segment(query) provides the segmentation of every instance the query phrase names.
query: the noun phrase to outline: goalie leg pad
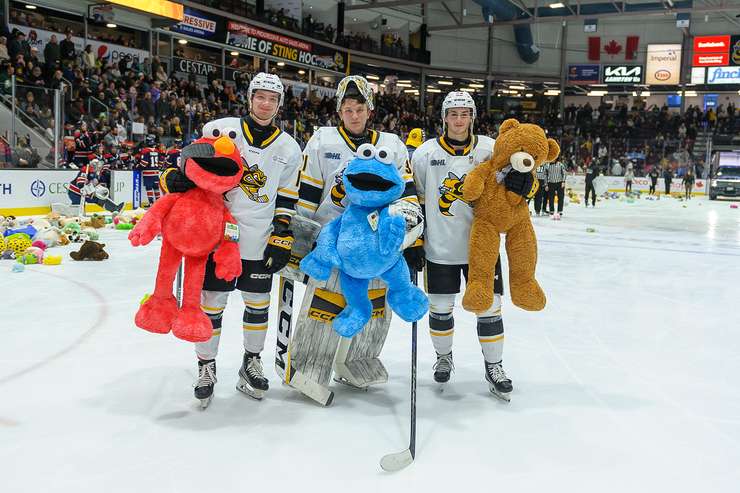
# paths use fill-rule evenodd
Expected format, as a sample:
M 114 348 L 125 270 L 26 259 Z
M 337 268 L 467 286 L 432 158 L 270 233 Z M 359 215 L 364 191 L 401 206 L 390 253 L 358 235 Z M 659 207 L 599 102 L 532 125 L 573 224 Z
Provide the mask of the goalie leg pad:
M 386 286 L 381 279 L 375 279 L 370 282 L 368 295 L 372 305 L 372 314 L 369 322 L 362 331 L 349 340 L 342 340 L 335 361 L 335 380 L 361 388 L 365 388 L 371 385 L 382 384 L 388 381 L 388 374 L 379 357 L 386 339 L 390 325 L 392 312 L 386 308 Z

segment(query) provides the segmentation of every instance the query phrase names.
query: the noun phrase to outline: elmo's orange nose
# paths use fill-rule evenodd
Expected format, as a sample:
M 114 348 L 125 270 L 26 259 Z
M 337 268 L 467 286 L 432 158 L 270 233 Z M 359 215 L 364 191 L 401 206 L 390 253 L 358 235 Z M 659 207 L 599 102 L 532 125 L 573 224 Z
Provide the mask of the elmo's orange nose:
M 228 137 L 220 136 L 213 145 L 217 153 L 223 155 L 229 155 L 233 153 L 235 149 L 235 146 L 231 140 Z

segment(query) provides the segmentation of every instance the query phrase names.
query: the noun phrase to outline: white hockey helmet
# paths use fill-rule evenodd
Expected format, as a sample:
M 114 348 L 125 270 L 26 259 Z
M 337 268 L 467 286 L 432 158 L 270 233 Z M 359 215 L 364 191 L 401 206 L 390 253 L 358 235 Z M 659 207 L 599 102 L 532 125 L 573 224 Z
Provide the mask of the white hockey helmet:
M 462 91 L 455 91 L 448 93 L 443 101 L 442 106 L 441 114 L 443 122 L 444 122 L 447 112 L 447 110 L 454 108 L 470 108 L 472 111 L 472 119 L 475 120 L 477 112 L 475 103 L 470 93 Z
M 343 78 L 338 84 L 336 96 L 336 111 L 339 112 L 342 103 L 345 97 L 358 93 L 365 100 L 369 110 L 374 111 L 374 96 L 371 88 L 367 80 L 361 76 L 353 75 Z M 353 92 L 356 86 L 357 92 Z M 348 92 L 348 88 L 350 88 L 349 94 Z
M 284 99 L 284 87 L 278 75 L 261 72 L 255 75 L 250 82 L 248 89 L 248 99 L 251 103 L 252 96 L 256 90 L 264 90 L 274 92 L 279 94 L 279 100 L 278 109 L 282 106 Z

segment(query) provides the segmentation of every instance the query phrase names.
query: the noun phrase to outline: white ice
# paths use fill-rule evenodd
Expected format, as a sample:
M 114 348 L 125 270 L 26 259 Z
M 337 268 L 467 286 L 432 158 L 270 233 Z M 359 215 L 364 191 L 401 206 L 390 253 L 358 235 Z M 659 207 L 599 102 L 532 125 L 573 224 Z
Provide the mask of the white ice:
M 143 293 L 152 290 L 159 243 L 136 249 L 129 246 L 124 232 L 107 230 L 102 237 L 112 258 L 102 263 L 74 263 L 63 247 L 63 266 L 30 266 L 24 273 L 10 273 L 11 262 L 0 262 L 2 309 L 0 316 L 0 492 L 102 492 L 373 491 L 412 491 L 736 492 L 740 483 L 740 336 L 737 323 L 740 304 L 740 210 L 698 197 L 687 204 L 673 200 L 599 203 L 596 209 L 570 204 L 561 222 L 533 217 L 539 237 L 538 277 L 549 299 L 545 311 L 526 313 L 505 300 L 505 366 L 516 387 L 509 405 L 489 395 L 473 317 L 458 308 L 454 351 L 456 371 L 444 394 L 432 382 L 433 352 L 425 319 L 419 325 L 418 443 L 416 463 L 395 475 L 380 471 L 379 459 L 408 445 L 410 325 L 394 321 L 382 358 L 390 373 L 389 383 L 364 392 L 338 386 L 333 406 L 321 408 L 279 383 L 271 365 L 276 337 L 274 308 L 264 358 L 272 386 L 264 402 L 254 401 L 234 390 L 241 357 L 241 299 L 234 294 L 225 315 L 215 399 L 206 411 L 201 411 L 191 392 L 197 368 L 192 346 L 170 336 L 150 334 L 134 327 L 133 316 Z

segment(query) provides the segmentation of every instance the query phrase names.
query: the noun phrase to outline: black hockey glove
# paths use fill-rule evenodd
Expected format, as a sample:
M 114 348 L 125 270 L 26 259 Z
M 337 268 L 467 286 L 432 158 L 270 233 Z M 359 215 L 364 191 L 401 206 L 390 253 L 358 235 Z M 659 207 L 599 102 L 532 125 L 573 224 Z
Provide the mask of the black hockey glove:
M 162 190 L 166 193 L 184 193 L 191 189 L 196 188 L 196 184 L 186 176 L 185 171 L 175 168 L 169 168 L 160 176 L 160 183 Z
M 294 238 L 290 226 L 290 220 L 284 217 L 276 217 L 273 221 L 273 232 L 269 238 L 265 249 L 263 258 L 264 265 L 268 273 L 273 274 L 277 272 L 286 266 L 290 259 Z
M 511 169 L 504 179 L 504 183 L 507 190 L 510 191 L 527 199 L 534 197 L 539 187 L 539 181 L 535 179 L 532 173 L 526 172 L 524 173 Z
M 421 239 L 420 237 L 413 245 L 405 249 L 403 252 L 404 257 L 408 265 L 410 271 L 415 272 L 420 272 L 423 270 L 425 263 L 425 251 L 422 237 Z

